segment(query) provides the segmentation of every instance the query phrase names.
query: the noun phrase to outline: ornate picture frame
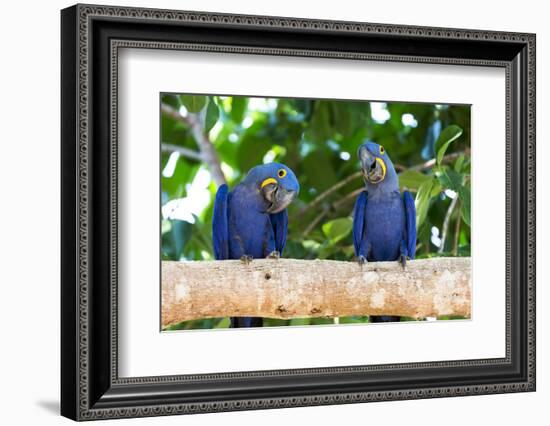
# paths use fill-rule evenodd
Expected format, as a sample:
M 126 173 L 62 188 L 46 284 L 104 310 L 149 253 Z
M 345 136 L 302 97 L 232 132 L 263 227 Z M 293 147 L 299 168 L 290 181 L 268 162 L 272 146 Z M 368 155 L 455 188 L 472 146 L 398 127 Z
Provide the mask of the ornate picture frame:
M 62 90 L 61 149 L 62 175 L 62 268 L 61 297 L 62 341 L 61 414 L 75 420 L 84 420 L 257 409 L 529 391 L 535 391 L 535 34 L 298 19 L 87 5 L 76 5 L 61 12 Z M 183 50 L 393 62 L 498 67 L 506 72 L 506 301 L 506 357 L 500 358 L 431 362 L 323 367 L 317 368 L 143 377 L 119 377 L 117 294 L 118 231 L 117 104 L 119 49 L 127 47 L 139 49 Z

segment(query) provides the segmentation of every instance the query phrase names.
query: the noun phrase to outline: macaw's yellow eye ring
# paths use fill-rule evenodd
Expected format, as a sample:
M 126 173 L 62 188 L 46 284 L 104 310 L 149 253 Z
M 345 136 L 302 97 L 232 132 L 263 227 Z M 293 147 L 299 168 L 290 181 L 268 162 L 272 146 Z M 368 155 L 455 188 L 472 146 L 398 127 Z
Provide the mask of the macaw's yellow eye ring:
M 379 149 L 380 154 L 384 154 L 385 150 L 383 146 L 380 146 Z
M 280 169 L 279 168 L 278 173 L 279 178 L 284 178 L 286 176 L 287 172 L 285 169 Z

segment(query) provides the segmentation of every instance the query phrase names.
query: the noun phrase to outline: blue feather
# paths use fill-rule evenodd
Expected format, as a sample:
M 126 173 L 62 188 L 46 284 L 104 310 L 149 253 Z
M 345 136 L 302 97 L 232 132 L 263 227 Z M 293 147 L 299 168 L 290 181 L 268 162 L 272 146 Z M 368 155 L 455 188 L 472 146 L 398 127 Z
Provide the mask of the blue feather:
M 227 210 L 230 198 L 228 187 L 225 183 L 219 187 L 215 198 L 213 214 L 212 228 L 212 232 L 214 252 L 215 259 L 220 260 L 224 260 L 229 258 L 229 242 L 228 225 L 227 221 L 228 217 Z
M 366 246 L 369 250 L 365 253 L 361 253 L 369 261 L 390 261 L 399 259 L 405 228 L 405 211 L 403 202 L 399 192 L 395 192 L 388 194 L 370 194 L 374 191 L 369 191 L 368 196 L 368 203 L 366 206 L 365 211 L 363 240 L 361 242 L 361 246 L 364 252 Z
M 275 241 L 275 248 L 281 256 L 283 253 L 283 251 L 286 244 L 287 229 L 288 223 L 288 214 L 286 209 L 278 213 L 270 215 L 270 219 L 273 230 L 274 237 Z
M 356 256 L 361 256 L 367 257 L 365 250 L 362 250 L 363 241 L 367 241 L 364 237 L 365 219 L 365 212 L 367 204 L 368 196 L 366 191 L 362 191 L 356 201 L 354 209 L 354 217 L 352 233 Z
M 415 259 L 416 243 L 416 215 L 415 204 L 413 199 L 409 191 L 404 191 L 403 197 L 405 209 L 406 222 L 405 243 L 406 241 L 407 255 L 411 259 Z

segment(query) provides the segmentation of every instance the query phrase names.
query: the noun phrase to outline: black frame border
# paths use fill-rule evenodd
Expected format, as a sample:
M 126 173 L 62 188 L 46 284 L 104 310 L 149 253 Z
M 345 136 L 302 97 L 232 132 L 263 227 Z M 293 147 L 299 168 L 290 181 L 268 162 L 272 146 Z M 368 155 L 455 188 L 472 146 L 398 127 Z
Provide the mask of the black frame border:
M 255 16 L 88 5 L 77 5 L 61 11 L 61 129 L 62 274 L 61 291 L 61 414 L 76 420 L 238 410 L 527 391 L 535 391 L 535 35 L 531 34 Z M 505 358 L 476 360 L 212 374 L 205 375 L 117 378 L 117 160 L 117 51 L 122 47 L 210 51 L 249 54 L 310 56 L 332 58 L 503 67 L 506 71 L 507 149 L 506 273 L 507 281 L 507 337 Z

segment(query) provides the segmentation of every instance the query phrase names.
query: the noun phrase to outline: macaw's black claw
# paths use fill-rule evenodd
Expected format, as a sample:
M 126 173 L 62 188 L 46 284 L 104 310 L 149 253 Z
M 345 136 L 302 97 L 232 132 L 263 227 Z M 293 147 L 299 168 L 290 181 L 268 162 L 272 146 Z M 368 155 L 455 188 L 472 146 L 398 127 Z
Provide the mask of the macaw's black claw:
M 406 268 L 407 260 L 410 260 L 409 256 L 401 255 L 399 261 L 402 266 L 403 270 L 407 269 Z
M 253 259 L 253 257 L 249 255 L 244 255 L 240 257 L 240 259 L 241 261 L 246 264 L 250 263 Z
M 354 259 L 358 264 L 362 266 L 363 265 L 366 263 L 367 263 L 367 259 L 362 255 L 355 257 Z
M 276 250 L 274 250 L 266 257 L 269 259 L 279 259 L 280 257 L 280 252 Z

